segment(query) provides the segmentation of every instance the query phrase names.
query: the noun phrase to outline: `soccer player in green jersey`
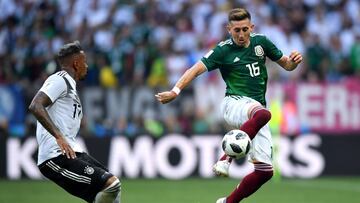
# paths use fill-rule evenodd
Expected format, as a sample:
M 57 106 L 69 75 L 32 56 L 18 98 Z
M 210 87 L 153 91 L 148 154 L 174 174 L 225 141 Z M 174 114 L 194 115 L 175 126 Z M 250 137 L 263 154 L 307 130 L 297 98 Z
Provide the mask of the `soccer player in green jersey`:
M 249 155 L 249 159 L 254 165 L 254 171 L 245 177 L 229 196 L 218 199 L 216 203 L 237 203 L 254 193 L 266 182 L 273 176 L 272 157 L 272 141 L 269 127 L 267 124 L 271 117 L 270 111 L 266 109 L 265 93 L 266 93 L 268 75 L 265 63 L 267 57 L 276 62 L 283 68 L 288 71 L 294 70 L 302 60 L 302 56 L 299 52 L 294 51 L 288 56 L 284 55 L 270 40 L 263 35 L 252 33 L 254 26 L 251 21 L 251 14 L 245 9 L 241 8 L 237 8 L 229 11 L 227 29 L 232 38 L 221 42 L 213 49 L 208 52 L 204 57 L 185 72 L 175 85 L 172 90 L 159 93 L 155 95 L 158 101 L 162 103 L 167 103 L 172 101 L 179 95 L 180 91 L 199 75 L 207 71 L 211 71 L 215 69 L 219 69 L 226 84 L 226 94 L 221 104 L 221 108 L 225 121 L 232 126 L 246 132 L 252 140 L 252 145 Z M 224 154 L 212 169 L 216 175 L 223 176 L 228 176 L 228 170 L 232 159 Z

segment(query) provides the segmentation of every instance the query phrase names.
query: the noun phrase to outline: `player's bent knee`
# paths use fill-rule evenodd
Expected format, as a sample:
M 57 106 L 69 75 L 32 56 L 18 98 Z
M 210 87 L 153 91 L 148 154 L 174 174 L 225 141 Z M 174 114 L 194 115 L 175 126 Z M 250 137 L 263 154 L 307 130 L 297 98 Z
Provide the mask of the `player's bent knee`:
M 248 117 L 251 118 L 255 118 L 263 120 L 267 122 L 271 119 L 271 112 L 259 104 L 256 104 L 249 108 L 248 113 Z
M 110 178 L 109 178 L 105 185 L 105 187 L 102 191 L 98 192 L 95 198 L 94 202 L 97 203 L 111 203 L 116 202 L 116 203 L 120 202 L 121 187 L 121 183 L 119 179 L 117 177 L 113 176 Z
M 262 109 L 258 111 L 255 113 L 259 115 L 259 117 L 260 117 L 264 120 L 269 121 L 271 119 L 271 115 L 272 116 L 270 111 L 266 109 Z
M 110 193 L 116 193 L 120 192 L 121 188 L 121 183 L 119 179 L 117 177 L 113 176 L 112 177 L 108 179 L 107 183 L 109 183 L 106 187 L 105 185 L 105 189 L 102 190 L 102 191 Z
M 265 120 L 270 121 L 270 120 L 272 116 L 270 111 L 266 109 L 263 109 L 261 110 L 263 115 L 261 116 L 263 116 Z
M 108 187 L 115 182 L 120 182 L 118 178 L 116 176 L 112 176 L 110 177 L 109 177 L 105 183 L 103 190 L 104 189 Z
M 262 124 L 260 125 L 264 125 L 270 121 L 271 117 L 272 116 L 270 111 L 266 109 L 261 109 L 257 111 L 256 112 L 253 117 L 256 121 L 256 122 Z

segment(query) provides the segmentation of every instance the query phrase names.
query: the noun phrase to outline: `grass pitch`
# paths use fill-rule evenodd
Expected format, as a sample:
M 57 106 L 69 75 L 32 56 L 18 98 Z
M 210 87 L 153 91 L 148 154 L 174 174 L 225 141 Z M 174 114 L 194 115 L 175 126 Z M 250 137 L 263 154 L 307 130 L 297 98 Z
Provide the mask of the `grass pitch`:
M 153 179 L 149 180 L 141 179 L 122 179 L 122 203 L 214 203 L 220 197 L 225 196 L 232 191 L 239 181 L 234 179 L 219 178 L 213 179 L 199 179 L 195 178 L 175 181 L 160 179 Z M 280 182 L 275 182 L 271 181 L 262 187 L 259 191 L 249 198 L 243 201 L 245 203 L 345 203 L 360 203 L 360 177 L 347 177 L 345 178 L 322 178 L 310 180 L 283 180 Z M 70 195 L 50 181 L 34 181 L 28 180 L 16 181 L 0 180 L 0 203 L 79 203 L 84 201 Z

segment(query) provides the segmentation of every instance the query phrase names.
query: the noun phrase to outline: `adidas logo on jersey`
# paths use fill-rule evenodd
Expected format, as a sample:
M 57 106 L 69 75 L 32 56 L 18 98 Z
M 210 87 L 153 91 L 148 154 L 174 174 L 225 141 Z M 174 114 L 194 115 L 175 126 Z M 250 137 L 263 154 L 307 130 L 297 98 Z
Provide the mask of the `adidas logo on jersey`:
M 241 60 L 239 59 L 241 58 L 235 57 L 233 61 L 233 62 L 237 62 Z

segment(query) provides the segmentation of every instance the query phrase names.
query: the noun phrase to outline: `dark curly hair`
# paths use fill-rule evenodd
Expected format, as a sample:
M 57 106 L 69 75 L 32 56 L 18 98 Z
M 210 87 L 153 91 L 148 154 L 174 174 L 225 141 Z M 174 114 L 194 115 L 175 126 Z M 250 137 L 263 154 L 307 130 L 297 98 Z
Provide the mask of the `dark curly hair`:
M 72 54 L 77 54 L 84 50 L 82 48 L 79 41 L 75 41 L 64 45 L 63 46 L 59 51 L 57 55 L 57 59 L 60 64 L 63 64 L 64 60 L 70 56 L 74 55 Z

